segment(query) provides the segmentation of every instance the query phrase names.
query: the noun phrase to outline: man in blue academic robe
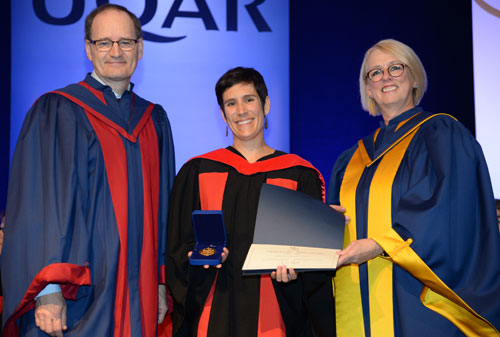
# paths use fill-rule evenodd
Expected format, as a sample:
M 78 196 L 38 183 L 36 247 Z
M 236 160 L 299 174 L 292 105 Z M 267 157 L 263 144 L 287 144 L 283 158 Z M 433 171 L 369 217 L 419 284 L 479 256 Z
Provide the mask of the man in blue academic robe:
M 138 97 L 129 81 L 143 52 L 142 32 L 139 20 L 123 6 L 106 4 L 93 11 L 86 19 L 86 52 L 95 69 L 83 81 L 41 96 L 27 114 L 14 154 L 9 185 L 5 234 L 7 238 L 2 256 L 2 282 L 5 290 L 3 324 L 3 336 L 63 336 L 92 336 L 136 336 L 153 337 L 157 335 L 157 323 L 162 321 L 167 309 L 164 280 L 164 260 L 168 196 L 174 177 L 174 153 L 169 121 L 163 108 Z

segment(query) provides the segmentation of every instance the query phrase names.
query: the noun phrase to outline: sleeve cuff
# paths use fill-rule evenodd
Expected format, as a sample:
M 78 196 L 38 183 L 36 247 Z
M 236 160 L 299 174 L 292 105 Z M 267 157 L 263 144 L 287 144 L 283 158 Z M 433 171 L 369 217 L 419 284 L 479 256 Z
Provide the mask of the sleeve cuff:
M 42 296 L 58 292 L 61 292 L 61 288 L 59 284 L 48 284 L 35 298 L 35 300 Z
M 400 251 L 409 246 L 413 243 L 413 240 L 410 238 L 404 241 L 399 234 L 395 231 L 393 229 L 389 229 L 389 230 L 373 237 L 371 237 L 383 250 L 385 254 L 382 255 L 382 257 L 389 257 L 393 258 L 397 256 Z

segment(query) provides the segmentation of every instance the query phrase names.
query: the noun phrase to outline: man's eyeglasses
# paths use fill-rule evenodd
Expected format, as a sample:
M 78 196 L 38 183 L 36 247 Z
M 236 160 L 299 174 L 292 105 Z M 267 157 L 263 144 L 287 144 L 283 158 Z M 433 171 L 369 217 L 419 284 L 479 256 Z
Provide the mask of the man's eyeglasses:
M 391 65 L 386 69 L 389 75 L 393 77 L 397 77 L 401 76 L 404 72 L 405 66 L 403 63 L 396 63 Z M 384 70 L 380 68 L 375 68 L 367 72 L 366 76 L 369 80 L 373 82 L 377 82 L 381 80 L 384 76 Z
M 125 51 L 129 51 L 135 48 L 136 45 L 138 40 L 136 39 L 121 39 L 117 41 L 115 41 L 108 39 L 103 39 L 99 40 L 89 40 L 90 43 L 95 45 L 98 51 L 104 51 L 102 52 L 110 51 L 112 48 L 114 43 L 117 43 L 120 49 Z

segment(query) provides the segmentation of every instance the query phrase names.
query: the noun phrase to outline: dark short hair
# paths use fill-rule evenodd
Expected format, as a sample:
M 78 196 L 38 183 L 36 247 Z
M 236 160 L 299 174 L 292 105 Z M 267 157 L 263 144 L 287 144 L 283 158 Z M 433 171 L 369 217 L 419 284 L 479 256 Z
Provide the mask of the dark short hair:
M 223 93 L 228 89 L 237 84 L 242 83 L 253 84 L 260 99 L 262 106 L 264 107 L 266 99 L 268 95 L 268 91 L 263 77 L 258 71 L 253 68 L 240 67 L 236 67 L 226 72 L 217 82 L 215 88 L 216 95 L 218 104 L 224 112 L 223 101 Z
M 143 35 L 140 21 L 139 20 L 136 15 L 131 12 L 125 7 L 120 5 L 106 3 L 96 8 L 86 17 L 85 22 L 85 40 L 91 40 L 90 33 L 91 35 L 91 27 L 95 18 L 98 14 L 111 9 L 124 12 L 129 15 L 129 16 L 133 22 L 134 27 L 137 39 L 142 37 Z
M 496 208 L 499 209 L 500 209 L 500 200 L 499 199 L 495 199 L 496 204 Z

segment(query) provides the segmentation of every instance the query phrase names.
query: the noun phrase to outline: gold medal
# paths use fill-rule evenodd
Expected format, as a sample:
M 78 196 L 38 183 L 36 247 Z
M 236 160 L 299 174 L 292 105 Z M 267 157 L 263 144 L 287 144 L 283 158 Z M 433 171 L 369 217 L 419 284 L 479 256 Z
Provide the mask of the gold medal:
M 215 254 L 216 252 L 216 250 L 214 248 L 208 247 L 206 248 L 205 248 L 201 250 L 200 249 L 200 254 L 204 256 L 211 256 Z

